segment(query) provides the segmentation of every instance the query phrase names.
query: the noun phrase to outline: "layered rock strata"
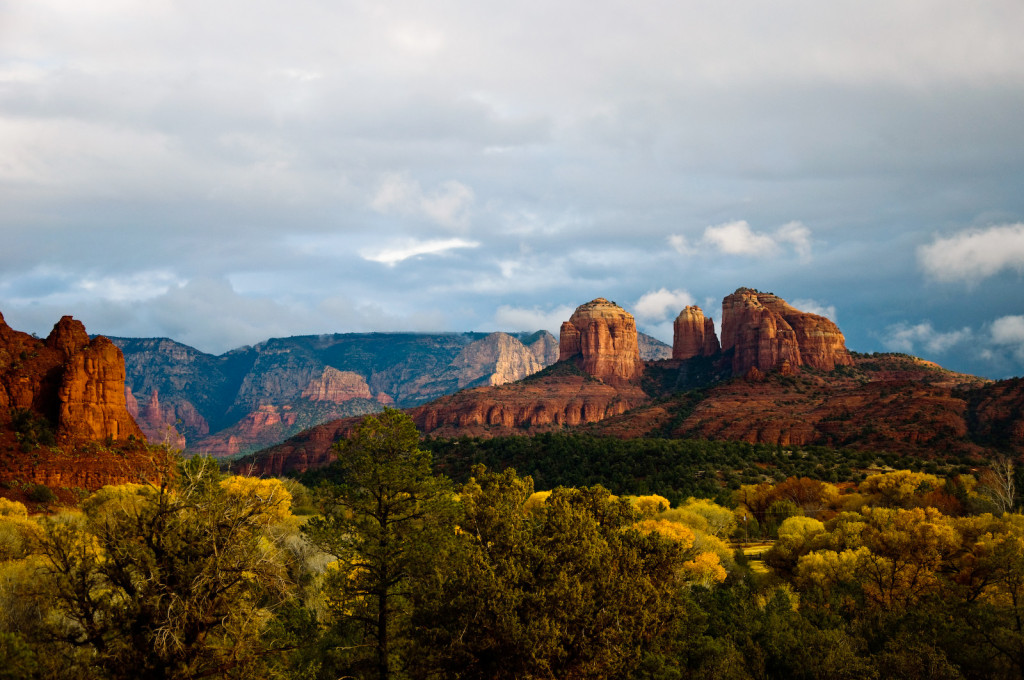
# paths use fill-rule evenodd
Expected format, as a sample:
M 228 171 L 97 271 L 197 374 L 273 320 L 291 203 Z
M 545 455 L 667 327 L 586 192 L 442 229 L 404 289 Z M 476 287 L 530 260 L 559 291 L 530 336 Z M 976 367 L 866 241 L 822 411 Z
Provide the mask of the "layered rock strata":
M 732 371 L 734 375 L 744 375 L 754 368 L 763 373 L 787 364 L 790 370 L 803 365 L 830 372 L 837 366 L 851 366 L 853 361 L 845 346 L 845 338 L 834 322 L 824 317 L 800 311 L 773 294 L 741 287 L 723 300 L 723 310 L 721 347 L 723 351 L 732 350 Z
M 717 354 L 721 348 L 715 331 L 714 322 L 710 317 L 705 317 L 701 308 L 696 306 L 686 306 L 675 320 L 672 353 L 672 359 L 683 360 L 698 356 L 708 357 Z
M 69 316 L 62 317 L 44 341 L 11 329 L 0 315 L 0 408 L 3 412 L 0 418 L 7 419 L 11 409 L 34 411 L 49 420 L 61 441 L 93 440 L 126 440 L 130 435 L 143 440 L 143 434 L 128 411 L 125 393 L 125 367 L 121 351 L 107 338 L 100 336 L 90 340 L 82 323 Z
M 560 361 L 575 359 L 582 370 L 592 376 L 607 382 L 616 383 L 633 381 L 643 372 L 643 365 L 639 353 L 636 327 L 634 318 L 619 306 L 603 298 L 598 298 L 578 307 L 568 321 L 563 323 L 560 332 Z

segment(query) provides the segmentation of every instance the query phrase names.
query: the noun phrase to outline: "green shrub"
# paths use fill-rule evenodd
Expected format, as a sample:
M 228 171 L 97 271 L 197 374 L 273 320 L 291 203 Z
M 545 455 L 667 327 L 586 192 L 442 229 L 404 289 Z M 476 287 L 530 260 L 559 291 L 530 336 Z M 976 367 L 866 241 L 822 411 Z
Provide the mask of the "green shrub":
M 27 493 L 28 500 L 38 503 L 51 503 L 57 501 L 57 496 L 54 491 L 47 486 L 40 484 L 33 484 L 28 488 Z

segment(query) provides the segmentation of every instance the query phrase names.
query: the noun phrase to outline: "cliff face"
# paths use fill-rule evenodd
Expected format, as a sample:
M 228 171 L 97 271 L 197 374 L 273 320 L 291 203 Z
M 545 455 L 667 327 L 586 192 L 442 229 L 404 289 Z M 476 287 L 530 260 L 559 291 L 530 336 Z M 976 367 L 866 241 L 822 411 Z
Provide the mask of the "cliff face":
M 161 452 L 147 449 L 143 434 L 128 411 L 125 392 L 125 369 L 121 351 L 104 336 L 90 340 L 82 324 L 68 316 L 62 318 L 44 341 L 10 328 L 0 314 L 0 480 L 49 485 L 70 498 L 70 493 L 60 489 L 82 488 L 92 490 L 101 486 L 145 479 L 158 480 L 168 464 Z
M 493 436 L 542 432 L 595 422 L 623 413 L 650 400 L 639 388 L 630 385 L 617 387 L 580 374 L 558 373 L 533 377 L 517 383 L 470 389 L 444 396 L 428 404 L 409 409 L 408 413 L 422 433 L 443 437 L 470 436 Z M 349 418 L 321 424 L 236 463 L 235 469 L 248 474 L 273 475 L 325 466 L 331 461 L 331 446 L 338 438 L 346 436 L 360 419 Z
M 733 350 L 732 369 L 734 375 L 744 375 L 753 368 L 763 373 L 779 368 L 791 369 L 805 365 L 830 372 L 837 366 L 852 366 L 853 361 L 845 346 L 845 339 L 835 324 L 827 318 L 797 310 L 775 295 L 745 288 L 741 288 L 723 300 L 723 316 L 721 346 L 723 351 Z
M 505 333 L 494 333 L 481 340 L 472 343 L 460 352 L 450 364 L 449 370 L 454 376 L 460 389 L 485 377 L 489 385 L 500 385 L 519 380 L 541 370 L 546 364 L 541 362 L 533 350 L 529 349 L 515 338 Z M 547 348 L 542 346 L 541 351 L 547 354 Z
M 698 356 L 709 357 L 719 352 L 720 348 L 712 319 L 704 316 L 702 309 L 696 306 L 689 306 L 680 312 L 674 323 L 674 331 L 672 353 L 671 359 L 683 360 Z
M 271 339 L 257 346 L 238 349 L 216 357 L 166 339 L 116 339 L 125 352 L 129 378 L 127 402 L 149 438 L 214 455 L 235 455 L 272 445 L 303 429 L 339 418 L 377 411 L 384 405 L 412 406 L 470 386 L 499 384 L 520 379 L 557 360 L 557 342 L 551 334 L 543 331 L 531 334 L 344 334 Z
M 143 440 L 143 435 L 127 410 L 125 394 L 125 371 L 122 353 L 106 338 L 101 336 L 90 340 L 83 325 L 69 316 L 63 317 L 55 326 L 44 342 L 11 329 L 0 315 L 0 406 L 5 407 L 0 419 L 9 419 L 8 409 L 32 410 L 50 421 L 60 439 L 67 442 L 83 440 L 126 440 L 130 435 Z
M 619 306 L 603 298 L 598 298 L 577 308 L 568 321 L 563 323 L 560 332 L 560 361 L 576 359 L 581 369 L 589 375 L 611 383 L 629 382 L 638 378 L 644 369 L 639 354 L 637 332 L 634 318 Z
M 640 357 L 642 361 L 658 361 L 672 358 L 672 346 L 665 343 L 649 335 L 638 332 L 638 344 Z

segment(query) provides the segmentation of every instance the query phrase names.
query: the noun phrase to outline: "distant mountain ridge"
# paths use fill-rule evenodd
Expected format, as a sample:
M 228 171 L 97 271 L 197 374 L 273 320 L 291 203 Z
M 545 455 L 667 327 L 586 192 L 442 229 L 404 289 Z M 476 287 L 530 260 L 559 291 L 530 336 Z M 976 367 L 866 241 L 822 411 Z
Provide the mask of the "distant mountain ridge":
M 334 419 L 380 411 L 384 406 L 413 407 L 462 389 L 507 384 L 537 372 L 558 360 L 558 341 L 547 330 L 528 333 L 358 333 L 276 338 L 214 356 L 166 338 L 110 338 L 125 354 L 127 406 L 151 442 L 169 444 L 185 450 L 220 456 L 236 455 L 272 445 L 300 431 Z M 671 347 L 645 335 L 645 353 L 655 358 L 669 355 Z
M 773 294 L 742 287 L 723 300 L 723 335 L 720 343 L 711 323 L 696 306 L 684 309 L 676 320 L 671 359 L 644 360 L 632 315 L 602 297 L 579 306 L 560 331 L 560 362 L 516 383 L 463 390 L 407 410 L 422 433 L 437 437 L 522 435 L 581 427 L 598 434 L 621 437 L 692 437 L 774 444 L 787 447 L 818 445 L 894 451 L 926 456 L 938 453 L 970 456 L 996 453 L 1024 455 L 1024 380 L 995 382 L 946 370 L 931 362 L 904 355 L 859 355 L 848 351 L 840 329 L 827 318 L 797 310 Z M 325 465 L 330 459 L 330 444 L 350 431 L 358 419 L 350 418 L 326 423 L 239 462 L 239 468 L 259 474 L 275 474 Z

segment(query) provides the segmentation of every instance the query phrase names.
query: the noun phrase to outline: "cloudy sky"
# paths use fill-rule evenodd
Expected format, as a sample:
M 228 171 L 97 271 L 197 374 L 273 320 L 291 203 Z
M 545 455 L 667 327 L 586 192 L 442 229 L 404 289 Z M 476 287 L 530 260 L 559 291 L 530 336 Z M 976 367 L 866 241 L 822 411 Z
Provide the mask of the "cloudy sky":
M 1024 4 L 1017 0 L 918 0 L 538 1 L 182 0 L 0 0 L 0 310 L 13 328 L 45 334 L 62 314 L 74 314 L 95 334 L 171 337 L 213 354 L 274 336 L 370 330 L 553 330 L 581 303 L 603 295 L 635 314 L 640 328 L 671 342 L 671 320 L 685 304 L 698 304 L 718 319 L 722 297 L 742 285 L 775 292 L 798 306 L 836 319 L 854 351 L 907 351 L 959 370 L 997 378 L 1024 374 Z

